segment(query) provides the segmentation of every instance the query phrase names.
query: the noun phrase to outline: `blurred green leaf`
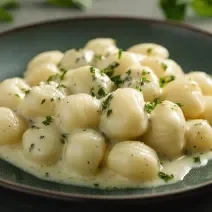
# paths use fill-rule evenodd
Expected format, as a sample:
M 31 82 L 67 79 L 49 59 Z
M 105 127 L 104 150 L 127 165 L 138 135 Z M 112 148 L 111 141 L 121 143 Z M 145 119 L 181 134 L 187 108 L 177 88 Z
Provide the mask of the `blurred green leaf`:
M 0 7 L 4 9 L 11 9 L 18 8 L 20 5 L 18 1 L 14 0 L 5 0 L 0 3 Z
M 7 11 L 3 8 L 1 6 L 0 9 L 0 21 L 3 22 L 11 22 L 13 19 L 12 15 Z
M 191 4 L 192 9 L 200 16 L 202 16 L 211 17 L 212 15 L 212 0 L 193 0 Z
M 55 6 L 63 7 L 68 8 L 76 7 L 80 9 L 86 9 L 92 6 L 92 0 L 47 0 L 47 3 L 51 4 Z
M 178 20 L 182 21 L 183 19 L 184 21 L 187 5 L 187 1 L 177 0 L 160 0 L 160 7 L 162 10 L 164 14 L 167 19 Z

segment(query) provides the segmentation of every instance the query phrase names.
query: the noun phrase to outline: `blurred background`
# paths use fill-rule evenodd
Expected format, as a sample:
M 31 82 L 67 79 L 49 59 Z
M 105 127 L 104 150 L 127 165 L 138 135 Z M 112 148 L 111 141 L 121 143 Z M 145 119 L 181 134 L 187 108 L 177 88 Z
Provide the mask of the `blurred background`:
M 19 26 L 50 20 L 69 17 L 78 16 L 102 15 L 131 16 L 151 18 L 173 20 L 183 23 L 189 24 L 207 31 L 212 32 L 212 0 L 0 0 L 0 32 Z

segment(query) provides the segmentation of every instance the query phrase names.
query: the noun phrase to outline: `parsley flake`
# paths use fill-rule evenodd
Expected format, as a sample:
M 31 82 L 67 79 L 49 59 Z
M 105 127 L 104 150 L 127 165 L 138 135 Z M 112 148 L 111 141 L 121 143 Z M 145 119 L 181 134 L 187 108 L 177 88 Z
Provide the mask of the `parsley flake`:
M 165 63 L 161 63 L 161 65 L 164 71 L 166 71 L 168 67 Z
M 46 99 L 44 99 L 41 101 L 41 105 L 45 103 L 46 101 Z
M 118 52 L 118 59 L 121 59 L 122 54 L 123 50 L 121 49 L 119 49 Z
M 107 117 L 109 117 L 112 113 L 112 109 L 109 109 L 107 112 Z
M 194 164 L 195 163 L 201 163 L 201 160 L 199 156 L 195 156 L 197 157 L 193 157 Z
M 94 88 L 93 86 L 90 91 L 92 97 L 95 97 Z
M 115 61 L 116 62 L 113 62 L 106 68 L 101 71 L 103 73 L 104 73 L 110 77 L 113 75 L 114 71 L 114 69 L 118 67 L 120 64 L 119 63 Z
M 52 121 L 52 117 L 50 116 L 46 116 L 46 118 L 42 123 L 46 126 L 50 125 Z
M 100 97 L 103 97 L 107 95 L 107 93 L 102 86 L 100 89 L 99 87 L 98 94 Z
M 111 93 L 102 103 L 102 111 L 106 110 L 109 106 L 113 97 Z
M 95 68 L 94 67 L 90 67 L 90 71 L 92 75 L 92 79 L 95 80 L 96 79 L 95 72 Z
M 34 150 L 35 144 L 31 144 L 29 148 L 29 152 L 32 152 L 33 148 Z
M 147 50 L 147 54 L 151 54 L 153 49 L 152 48 L 148 48 Z
M 155 98 L 152 103 L 148 102 L 145 104 L 144 109 L 147 113 L 151 113 L 152 111 L 153 110 L 154 110 L 157 105 L 163 102 L 158 98 Z
M 20 95 L 19 94 L 15 94 L 15 96 L 20 98 Z
M 117 88 L 119 88 L 121 84 L 125 83 L 124 82 L 121 78 L 121 77 L 122 76 L 118 75 L 113 77 L 112 76 L 111 81 L 113 81 Z
M 175 80 L 176 77 L 173 75 L 167 75 L 169 76 L 161 77 L 159 80 L 159 84 L 161 88 L 163 87 L 168 83 L 174 80 Z
M 184 104 L 179 103 L 175 103 L 180 107 L 184 106 L 182 105 Z
M 158 176 L 166 182 L 168 182 L 168 181 L 173 179 L 174 177 L 174 175 L 173 174 L 169 175 L 163 172 L 159 172 L 158 175 Z

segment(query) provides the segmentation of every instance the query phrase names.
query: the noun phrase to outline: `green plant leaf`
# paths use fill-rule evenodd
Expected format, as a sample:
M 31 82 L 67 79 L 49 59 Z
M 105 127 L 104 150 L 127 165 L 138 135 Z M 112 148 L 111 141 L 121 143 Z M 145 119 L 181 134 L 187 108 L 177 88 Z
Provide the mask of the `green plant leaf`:
M 191 6 L 194 11 L 200 16 L 207 17 L 212 17 L 212 0 L 194 0 L 191 2 Z
M 0 21 L 3 22 L 11 22 L 13 19 L 12 15 L 7 11 L 3 8 L 0 7 Z
M 86 9 L 92 6 L 92 0 L 47 0 L 47 4 L 48 3 L 52 5 L 61 7 L 70 8 L 76 7 L 80 9 Z
M 14 9 L 19 7 L 20 5 L 18 1 L 14 0 L 5 0 L 0 3 L 0 7 L 4 9 Z
M 160 0 L 160 1 L 159 5 L 162 10 L 164 14 L 167 19 L 178 20 L 183 21 L 185 17 L 187 5 L 187 1 L 177 0 Z

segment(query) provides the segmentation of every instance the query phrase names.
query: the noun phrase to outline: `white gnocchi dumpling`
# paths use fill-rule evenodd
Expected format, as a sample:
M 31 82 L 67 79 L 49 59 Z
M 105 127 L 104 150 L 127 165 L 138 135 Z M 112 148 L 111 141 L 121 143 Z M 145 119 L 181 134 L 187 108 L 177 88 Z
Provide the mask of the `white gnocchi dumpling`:
M 55 86 L 48 84 L 42 84 L 44 85 L 36 86 L 32 87 L 32 88 L 26 96 L 24 100 L 19 104 L 18 110 L 24 117 L 29 118 L 37 117 L 42 116 L 50 116 L 54 115 L 55 111 L 56 104 L 60 101 L 65 98 L 65 94 L 59 89 Z
M 164 47 L 158 44 L 154 43 L 140 43 L 142 44 L 137 44 L 129 48 L 127 51 L 141 54 L 151 56 L 155 56 L 165 59 L 169 57 L 169 53 L 167 49 Z
M 44 63 L 52 63 L 56 65 L 58 65 L 62 58 L 63 58 L 64 54 L 60 51 L 56 50 L 51 50 L 53 51 L 49 51 L 43 52 L 33 57 L 27 65 L 27 72 L 30 69 L 34 68 L 36 66 L 40 65 Z
M 120 87 L 128 87 L 136 89 L 142 92 L 145 101 L 153 101 L 155 98 L 160 96 L 161 88 L 160 90 L 159 82 L 157 77 L 149 67 L 142 66 L 139 64 L 131 66 L 130 66 L 128 71 L 123 74 L 122 74 L 120 78 L 117 77 L 113 79 L 116 82 L 114 83 L 120 85 Z
M 166 64 L 168 64 L 172 69 L 172 75 L 176 76 L 174 77 L 176 78 L 185 77 L 185 74 L 181 66 L 175 61 L 171 59 L 167 59 L 165 60 Z
M 56 130 L 50 126 L 45 127 L 43 124 L 43 128 L 36 127 L 28 129 L 24 134 L 23 137 L 22 143 L 24 154 L 24 155 L 32 161 L 39 164 L 44 165 L 50 165 L 54 164 L 60 159 L 62 152 L 62 148 L 64 144 L 61 142 L 60 133 Z
M 116 46 L 115 40 L 114 40 L 110 38 L 95 38 L 97 39 L 93 39 L 89 41 L 88 41 L 84 47 L 84 49 L 88 49 L 91 50 L 97 55 L 107 56 L 114 53 L 118 51 L 118 48 Z
M 93 51 L 84 49 L 78 49 L 80 50 L 73 49 L 69 49 L 71 50 L 66 51 L 63 58 L 62 59 L 59 64 L 60 68 L 67 70 L 72 69 L 73 69 L 88 65 L 92 62 L 94 54 Z
M 137 141 L 124 141 L 117 144 L 113 147 L 109 153 L 107 160 L 107 164 L 108 168 L 112 170 L 116 173 L 131 180 L 151 181 L 152 180 L 157 177 L 158 174 L 160 170 L 160 166 L 159 159 L 156 153 L 153 149 L 141 142 Z
M 161 97 L 164 100 L 169 100 L 175 103 L 179 103 L 182 104 L 182 108 L 184 115 L 187 119 L 193 119 L 197 118 L 204 113 L 204 104 L 205 106 L 203 95 L 200 88 L 196 82 L 192 80 L 189 80 L 185 78 L 179 78 L 169 83 L 164 87 L 162 92 Z
M 202 118 L 203 117 L 205 119 L 212 125 L 212 96 L 204 96 L 205 106 L 203 114 Z
M 1 89 L 0 96 L 0 106 L 5 107 L 7 107 L 11 109 L 16 109 L 19 104 L 24 98 L 26 94 L 26 93 L 30 88 L 28 84 L 22 79 L 17 77 L 13 78 L 7 79 L 0 83 L 0 91 Z
M 187 123 L 186 137 L 186 141 L 185 150 L 189 152 L 187 153 L 202 153 L 210 151 L 212 151 L 212 129 L 208 122 L 205 120 L 200 119 L 196 119 L 194 120 L 189 120 Z
M 77 95 L 72 95 L 68 96 L 58 103 L 56 110 L 56 122 L 60 129 L 64 132 L 69 133 L 67 132 L 72 132 L 77 129 L 84 128 L 97 128 L 99 124 L 100 120 L 100 105 L 99 100 L 98 100 L 87 94 L 75 94 Z
M 35 67 L 31 69 L 27 72 L 25 72 L 25 75 L 24 80 L 31 86 L 35 86 L 39 84 L 40 82 L 45 81 L 46 81 L 52 76 L 60 73 L 58 68 L 55 64 L 51 63 L 43 63 L 43 64 L 35 66 Z
M 3 107 L 0 107 L 0 146 L 3 145 L 8 145 L 18 143 L 20 143 L 22 136 L 24 132 L 27 128 L 27 124 L 25 120 L 11 110 L 11 109 Z
M 75 94 L 84 93 L 89 94 L 98 98 L 104 97 L 105 95 L 113 90 L 114 85 L 113 83 L 107 75 L 100 72 L 100 70 L 91 66 L 85 66 L 78 68 L 67 72 L 64 78 L 63 83 L 67 88 L 71 94 Z
M 204 72 L 196 71 L 192 71 L 194 72 L 191 72 L 187 74 L 186 73 L 186 78 L 191 79 L 197 82 L 202 91 L 203 95 L 208 96 L 212 95 L 212 77 L 206 73 Z
M 155 109 L 151 112 L 150 117 L 150 122 L 149 127 L 147 133 L 140 139 L 143 141 L 157 152 L 159 156 L 166 158 L 171 159 L 178 157 L 182 155 L 185 142 L 184 139 L 186 127 L 186 122 L 182 111 L 178 105 L 172 102 L 168 101 L 164 101 L 156 105 Z
M 119 140 L 134 139 L 140 136 L 147 130 L 148 124 L 148 118 L 146 113 L 144 110 L 144 101 L 142 93 L 132 88 L 119 88 L 101 100 L 101 118 L 100 127 L 101 131 L 105 133 L 109 138 Z
M 81 175 L 91 176 L 92 175 L 96 175 L 103 160 L 106 150 L 106 145 L 105 140 L 101 133 L 98 132 L 92 129 L 86 129 L 75 132 L 71 135 L 68 140 L 68 143 L 66 147 L 63 160 L 66 167 L 69 171 L 74 171 Z
M 126 72 L 130 66 L 137 64 L 139 64 L 141 59 L 135 54 L 131 52 L 128 52 L 124 51 L 122 52 L 118 52 L 107 57 L 106 59 L 97 61 L 96 66 L 96 67 L 104 72 L 109 76 L 115 76 L 120 75 Z
M 149 57 L 145 57 L 141 62 L 142 67 L 143 66 L 146 66 L 152 69 L 152 70 L 156 75 L 159 78 L 167 76 L 174 75 L 174 71 L 173 68 L 170 63 L 166 60 L 159 57 L 147 56 Z

